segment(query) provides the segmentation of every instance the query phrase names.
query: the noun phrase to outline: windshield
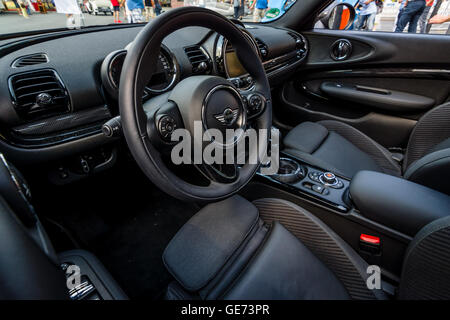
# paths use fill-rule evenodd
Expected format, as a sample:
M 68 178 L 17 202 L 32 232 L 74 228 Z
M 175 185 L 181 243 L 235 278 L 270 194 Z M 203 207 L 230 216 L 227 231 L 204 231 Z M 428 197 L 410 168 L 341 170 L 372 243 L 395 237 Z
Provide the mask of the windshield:
M 205 7 L 231 18 L 235 18 L 247 22 L 268 22 L 280 18 L 297 0 L 159 0 L 0 0 L 0 25 L 1 35 L 23 32 L 38 31 L 47 29 L 64 28 L 74 29 L 93 26 L 116 24 L 145 23 L 159 15 L 178 7 L 187 6 Z

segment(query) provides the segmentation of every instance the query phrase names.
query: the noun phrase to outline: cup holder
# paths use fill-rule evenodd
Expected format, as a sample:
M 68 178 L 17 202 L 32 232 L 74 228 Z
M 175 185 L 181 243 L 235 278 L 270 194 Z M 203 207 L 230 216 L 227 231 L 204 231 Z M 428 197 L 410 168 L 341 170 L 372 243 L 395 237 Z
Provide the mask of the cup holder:
M 279 168 L 277 173 L 270 176 L 273 178 L 281 182 L 288 183 L 293 183 L 301 180 L 306 176 L 305 168 L 295 161 L 291 159 L 287 158 L 279 158 Z

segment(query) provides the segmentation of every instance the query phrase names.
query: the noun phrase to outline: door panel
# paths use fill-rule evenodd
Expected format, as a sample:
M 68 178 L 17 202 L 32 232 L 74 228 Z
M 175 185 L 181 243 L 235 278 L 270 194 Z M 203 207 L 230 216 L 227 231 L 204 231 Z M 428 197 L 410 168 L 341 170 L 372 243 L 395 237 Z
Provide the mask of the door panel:
M 450 37 L 430 35 L 330 30 L 316 30 L 303 33 L 308 38 L 310 50 L 305 67 L 297 71 L 290 81 L 285 83 L 279 93 L 280 101 L 275 107 L 275 117 L 281 124 L 292 126 L 304 121 L 317 121 L 327 119 L 339 120 L 354 126 L 386 147 L 405 148 L 410 134 L 416 122 L 425 112 L 449 99 L 450 87 Z M 331 53 L 334 43 L 343 38 L 352 44 L 351 54 L 343 61 L 333 60 Z
M 435 104 L 435 100 L 431 98 L 422 95 L 389 89 L 385 89 L 378 87 L 366 86 L 362 85 L 357 82 L 353 84 L 345 84 L 341 81 L 323 81 L 320 86 L 320 90 L 326 97 L 333 98 L 367 106 L 391 112 L 420 112 L 429 109 Z

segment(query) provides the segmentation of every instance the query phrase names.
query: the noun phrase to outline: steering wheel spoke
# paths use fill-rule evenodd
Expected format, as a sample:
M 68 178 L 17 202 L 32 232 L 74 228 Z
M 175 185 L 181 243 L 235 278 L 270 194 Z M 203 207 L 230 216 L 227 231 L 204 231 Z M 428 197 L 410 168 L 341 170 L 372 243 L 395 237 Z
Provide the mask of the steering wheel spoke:
M 144 103 L 143 107 L 147 117 L 147 134 L 152 144 L 159 150 L 164 153 L 170 152 L 173 147 L 177 142 L 171 140 L 172 133 L 177 129 L 183 128 L 183 122 L 181 115 L 175 102 L 167 100 L 167 94 L 163 97 L 159 96 L 148 100 Z
M 200 164 L 195 166 L 205 177 L 212 181 L 219 183 L 225 183 L 227 184 L 236 182 L 239 179 L 240 167 L 235 163 L 231 164 Z

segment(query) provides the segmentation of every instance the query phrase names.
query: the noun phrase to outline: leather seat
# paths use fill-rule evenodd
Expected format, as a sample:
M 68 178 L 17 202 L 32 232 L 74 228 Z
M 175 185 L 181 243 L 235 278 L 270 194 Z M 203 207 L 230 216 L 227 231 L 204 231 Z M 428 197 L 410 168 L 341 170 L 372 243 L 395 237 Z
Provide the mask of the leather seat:
M 303 122 L 289 132 L 284 140 L 285 152 L 310 164 L 336 173 L 351 179 L 358 172 L 362 170 L 368 170 L 380 172 L 407 179 L 445 193 L 450 194 L 450 180 L 441 178 L 450 175 L 450 103 L 446 103 L 431 110 L 418 121 L 409 139 L 402 166 L 394 159 L 392 154 L 385 148 L 363 133 L 349 125 L 338 121 L 326 120 L 315 123 L 309 122 Z
M 251 203 L 237 195 L 226 200 L 206 206 L 185 224 L 170 242 L 163 255 L 163 261 L 175 279 L 167 288 L 166 299 L 351 299 L 387 299 L 383 289 L 370 288 L 366 285 L 370 275 L 367 271 L 368 265 L 355 251 L 325 224 L 309 212 L 288 201 L 277 199 L 261 199 Z M 446 249 L 450 244 L 450 216 L 435 221 L 423 228 L 413 240 L 405 256 L 398 298 L 412 298 L 416 299 L 431 298 L 450 298 L 450 253 Z

